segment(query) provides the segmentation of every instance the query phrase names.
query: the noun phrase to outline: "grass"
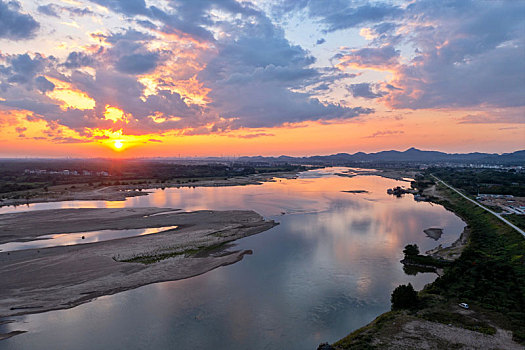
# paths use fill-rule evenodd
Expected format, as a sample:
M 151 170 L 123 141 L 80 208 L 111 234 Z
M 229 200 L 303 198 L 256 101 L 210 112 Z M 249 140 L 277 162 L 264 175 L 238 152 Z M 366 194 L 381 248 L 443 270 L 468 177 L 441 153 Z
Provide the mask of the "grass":
M 471 229 L 470 241 L 460 257 L 450 267 L 445 270 L 445 274 L 424 290 L 425 293 L 432 293 L 440 295 L 448 299 L 460 299 L 487 309 L 503 314 L 510 319 L 515 340 L 522 342 L 525 340 L 522 336 L 525 332 L 525 238 L 519 233 L 488 212 L 464 199 L 444 186 L 440 186 L 440 191 L 446 194 L 447 200 L 438 202 L 446 208 L 456 213 L 468 224 Z
M 188 249 L 183 251 L 179 251 L 148 255 L 144 255 L 136 256 L 132 258 L 118 261 L 124 262 L 137 263 L 147 264 L 151 264 L 167 259 L 183 255 L 187 257 L 200 255 L 208 253 L 222 248 L 229 242 L 224 242 L 220 243 L 207 246 L 200 246 L 196 248 Z
M 511 215 L 505 215 L 506 220 L 507 219 L 518 227 L 525 230 L 525 215 L 509 214 Z
M 404 263 L 407 265 L 422 265 L 428 267 L 444 268 L 450 266 L 451 262 L 441 259 L 437 259 L 430 256 L 417 254 L 419 255 L 411 255 L 409 256 L 405 255 Z
M 401 313 L 406 313 L 403 311 L 389 311 L 379 316 L 369 324 L 355 331 L 333 344 L 333 347 L 345 349 L 349 348 L 358 349 L 376 349 L 371 343 L 373 338 L 373 334 L 381 331 L 384 327 L 393 325 L 392 321 L 396 319 Z

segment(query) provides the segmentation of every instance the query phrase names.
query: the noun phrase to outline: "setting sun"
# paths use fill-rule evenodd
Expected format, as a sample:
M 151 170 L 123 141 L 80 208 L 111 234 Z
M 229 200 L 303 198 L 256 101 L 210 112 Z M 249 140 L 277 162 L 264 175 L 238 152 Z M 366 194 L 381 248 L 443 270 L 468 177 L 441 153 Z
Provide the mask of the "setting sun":
M 115 140 L 114 143 L 114 148 L 117 150 L 121 150 L 123 146 L 123 144 L 121 140 Z

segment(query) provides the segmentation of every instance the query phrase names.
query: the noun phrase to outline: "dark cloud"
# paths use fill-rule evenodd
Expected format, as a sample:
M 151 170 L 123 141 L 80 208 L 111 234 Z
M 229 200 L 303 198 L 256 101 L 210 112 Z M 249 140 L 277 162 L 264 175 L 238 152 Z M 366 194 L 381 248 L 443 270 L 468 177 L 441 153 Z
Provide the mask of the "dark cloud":
M 78 68 L 86 66 L 90 66 L 94 64 L 94 59 L 90 56 L 82 52 L 71 52 L 68 56 L 66 60 L 63 65 L 68 68 Z
M 40 13 L 48 16 L 59 17 L 58 9 L 59 11 L 59 9 L 57 5 L 52 4 L 49 4 L 45 5 L 41 5 L 37 7 L 37 11 Z
M 54 4 L 49 4 L 45 5 L 41 5 L 36 8 L 38 12 L 45 15 L 59 18 L 62 11 L 71 15 L 80 16 L 93 15 L 97 15 L 93 11 L 87 8 L 72 7 L 66 6 L 61 6 Z
M 373 99 L 384 96 L 386 92 L 378 91 L 376 86 L 375 84 L 367 83 L 360 83 L 356 84 L 350 84 L 349 87 L 348 87 L 353 97 L 362 97 L 368 99 Z M 373 88 L 375 91 L 371 90 Z
M 501 107 L 525 106 L 525 62 L 522 57 L 525 50 L 525 2 L 474 2 L 468 1 L 448 2 L 442 7 L 428 1 L 422 1 L 407 7 L 407 13 L 411 16 L 426 14 L 425 19 L 440 23 L 440 27 L 417 26 L 410 41 L 418 48 L 419 53 L 407 64 L 401 67 L 398 77 L 393 81 L 394 85 L 401 87 L 404 91 L 394 93 L 389 103 L 396 107 L 421 108 L 444 107 L 463 107 L 485 105 Z
M 144 54 L 137 54 L 127 55 L 120 57 L 115 66 L 119 72 L 137 75 L 138 74 L 142 74 L 150 72 L 155 69 L 156 66 L 159 59 L 159 55 L 155 53 L 146 53 Z
M 116 12 L 122 13 L 128 16 L 140 15 L 144 15 L 148 13 L 148 9 L 146 7 L 145 0 L 90 0 L 93 2 L 110 9 Z
M 27 14 L 21 13 L 21 6 L 19 2 L 12 0 L 8 1 L 0 0 L 0 38 L 4 38 L 13 40 L 28 39 L 34 36 L 40 25 L 33 17 Z
M 369 47 L 358 49 L 344 49 L 332 58 L 339 60 L 341 66 L 354 66 L 360 68 L 370 68 L 387 69 L 398 65 L 400 55 L 400 51 L 389 45 L 377 48 Z
M 413 1 L 405 8 L 390 8 L 391 12 L 386 11 L 389 6 L 375 5 L 371 7 L 383 7 L 381 11 L 374 11 L 377 15 L 376 19 L 366 22 L 373 37 L 369 47 L 345 49 L 333 57 L 341 68 L 363 69 L 367 68 L 388 70 L 395 72 L 393 80 L 383 85 L 391 93 L 383 98 L 391 107 L 417 109 L 421 108 L 468 107 L 484 105 L 499 107 L 525 106 L 525 62 L 522 57 L 525 50 L 525 1 L 455 1 L 437 2 L 430 0 Z M 311 16 L 318 18 L 324 23 L 329 23 L 328 30 L 343 29 L 329 12 L 311 12 L 317 2 L 307 1 L 302 4 L 308 8 Z M 374 16 L 364 16 L 365 10 L 359 18 L 371 18 Z M 358 6 L 349 12 L 359 13 Z M 405 52 L 401 61 L 400 46 Z M 361 20 L 356 18 L 351 24 Z M 400 32 L 399 27 L 406 27 Z
M 52 91 L 55 87 L 55 85 L 43 76 L 40 76 L 35 79 L 36 88 L 43 93 L 47 92 L 48 91 Z
M 372 113 L 373 109 L 357 107 L 351 108 L 319 100 L 312 93 L 329 90 L 331 85 L 339 80 L 357 76 L 332 68 L 314 68 L 315 59 L 304 49 L 289 42 L 282 31 L 266 15 L 249 4 L 230 0 L 218 2 L 212 0 L 171 2 L 162 10 L 153 6 L 146 6 L 145 1 L 110 1 L 96 0 L 95 2 L 129 18 L 130 23 L 140 21 L 145 28 L 155 28 L 155 33 L 130 28 L 115 32 L 92 34 L 104 44 L 87 52 L 79 51 L 71 52 L 63 62 L 38 55 L 16 55 L 5 58 L 5 66 L 0 65 L 1 89 L 5 89 L 0 105 L 31 111 L 36 118 L 45 120 L 51 125 L 49 137 L 54 137 L 56 142 L 76 142 L 80 140 L 65 138 L 53 131 L 60 125 L 73 129 L 85 138 L 95 138 L 91 130 L 95 128 L 121 130 L 126 134 L 142 134 L 163 132 L 171 130 L 185 130 L 185 134 L 220 133 L 240 128 L 279 125 L 310 120 L 344 119 Z M 67 110 L 45 94 L 56 87 L 45 75 L 63 81 L 96 101 L 95 108 L 83 110 L 70 106 Z M 202 90 L 209 91 L 207 96 L 208 104 L 200 106 L 178 92 L 178 81 L 187 81 L 194 78 Z M 156 73 L 157 90 L 144 95 L 146 88 L 140 80 L 141 76 L 155 71 L 160 66 L 165 67 L 170 75 L 164 79 L 162 71 Z M 126 115 L 127 121 L 104 120 L 106 106 L 118 107 Z M 172 40 L 161 49 L 152 51 L 150 41 L 163 39 L 168 34 L 173 34 L 177 40 Z M 67 9 L 50 5 L 39 10 L 59 14 Z M 210 16 L 211 9 L 230 15 L 227 19 Z M 213 31 L 221 31 L 229 35 L 215 38 Z M 92 70 L 78 70 L 88 65 Z M 151 116 L 162 116 L 161 121 Z M 195 66 L 204 68 L 187 68 Z
M 404 12 L 400 7 L 386 3 L 379 2 L 379 3 L 364 4 L 356 7 L 353 2 L 342 0 L 334 0 L 330 1 L 320 0 L 303 0 L 295 1 L 283 0 L 275 5 L 273 10 L 277 15 L 281 16 L 292 11 L 306 9 L 310 17 L 317 19 L 325 26 L 325 32 L 330 32 L 360 26 L 372 22 L 382 21 L 386 19 L 396 18 Z
M 45 58 L 39 54 L 35 54 L 32 58 L 28 53 L 16 55 L 6 56 L 0 55 L 0 59 L 5 61 L 6 65 L 0 67 L 0 76 L 2 83 L 6 86 L 13 84 L 20 84 L 25 85 L 27 89 L 31 89 L 34 82 L 35 77 L 54 61 L 54 57 L 52 56 Z
M 316 41 L 316 45 L 320 45 L 326 42 L 327 41 L 323 38 L 320 39 L 319 39 Z

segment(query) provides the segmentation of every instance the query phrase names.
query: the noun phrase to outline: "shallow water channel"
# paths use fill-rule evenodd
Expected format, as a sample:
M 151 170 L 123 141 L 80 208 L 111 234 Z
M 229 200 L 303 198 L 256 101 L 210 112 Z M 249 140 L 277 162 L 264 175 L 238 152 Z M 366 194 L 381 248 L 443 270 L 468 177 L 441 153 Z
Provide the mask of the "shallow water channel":
M 75 233 L 66 233 L 38 236 L 38 239 L 24 242 L 12 242 L 0 244 L 0 252 L 14 251 L 18 250 L 33 249 L 60 246 L 66 246 L 91 243 L 96 242 L 153 234 L 174 229 L 178 226 L 167 226 L 165 227 L 131 229 L 109 230 L 103 230 Z
M 110 296 L 106 296 L 71 309 L 10 318 L 14 323 L 0 325 L 0 333 L 23 329 L 28 332 L 0 342 L 0 349 L 255 349 L 316 349 L 320 342 L 337 340 L 349 332 L 366 324 L 390 307 L 390 294 L 397 285 L 409 282 L 418 290 L 436 278 L 434 274 L 405 275 L 401 263 L 403 247 L 409 243 L 417 243 L 423 252 L 440 244 L 448 245 L 458 238 L 465 225 L 457 216 L 434 204 L 414 201 L 412 194 L 397 198 L 386 194 L 386 189 L 410 183 L 373 176 L 340 177 L 334 174 L 348 169 L 330 168 L 302 173 L 298 179 L 280 179 L 260 185 L 229 187 L 206 187 L 157 190 L 147 196 L 129 198 L 122 202 L 80 201 L 36 204 L 26 207 L 0 208 L 0 213 L 16 211 L 59 208 L 98 207 L 142 207 L 149 206 L 179 208 L 189 211 L 200 209 L 252 209 L 281 224 L 270 230 L 238 241 L 237 249 L 253 249 L 253 255 L 245 256 L 241 262 L 220 268 L 190 279 L 153 284 Z M 437 241 L 426 236 L 423 230 L 431 227 L 443 229 L 443 233 Z M 362 193 L 341 192 L 366 190 Z

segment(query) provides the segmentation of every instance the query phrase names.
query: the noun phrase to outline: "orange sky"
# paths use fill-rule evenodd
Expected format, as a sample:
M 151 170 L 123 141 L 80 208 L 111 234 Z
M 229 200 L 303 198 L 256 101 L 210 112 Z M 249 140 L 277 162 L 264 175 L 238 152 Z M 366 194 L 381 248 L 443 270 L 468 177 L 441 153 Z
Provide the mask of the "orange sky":
M 525 148 L 525 112 L 522 92 L 525 87 L 522 26 L 525 20 L 508 15 L 516 4 L 483 3 L 460 9 L 452 8 L 447 15 L 401 0 L 386 4 L 372 0 L 365 5 L 383 15 L 369 18 L 349 4 L 346 12 L 355 14 L 350 18 L 331 16 L 331 6 L 315 7 L 317 0 L 305 5 L 290 3 L 286 14 L 275 0 L 239 1 L 237 8 L 206 1 L 199 5 L 188 3 L 179 7 L 164 6 L 157 0 L 151 1 L 166 17 L 154 16 L 150 7 L 130 8 L 120 0 L 112 2 L 80 0 L 74 2 L 52 1 L 44 7 L 27 0 L 6 9 L 17 24 L 0 35 L 0 157 L 170 157 L 262 155 L 306 155 L 416 148 L 452 152 L 510 152 Z M 504 15 L 509 17 L 502 27 L 475 27 L 481 22 Z M 480 47 L 480 41 L 499 40 Z M 490 30 L 494 37 L 488 38 L 484 29 Z M 396 14 L 395 20 L 388 16 L 389 10 Z M 208 22 L 198 22 L 208 15 Z

